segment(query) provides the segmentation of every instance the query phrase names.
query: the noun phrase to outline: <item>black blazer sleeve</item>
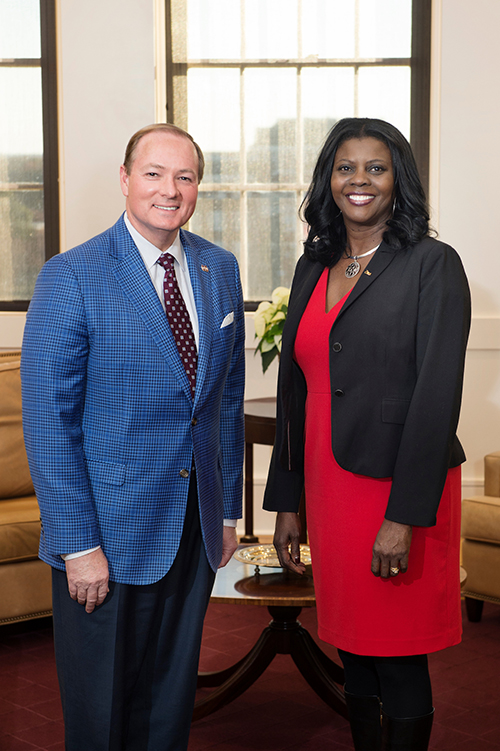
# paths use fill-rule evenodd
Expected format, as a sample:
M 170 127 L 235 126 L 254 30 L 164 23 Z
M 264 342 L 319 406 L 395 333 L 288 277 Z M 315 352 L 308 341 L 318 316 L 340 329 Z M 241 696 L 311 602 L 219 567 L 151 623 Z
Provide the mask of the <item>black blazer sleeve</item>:
M 287 316 L 283 332 L 278 384 L 276 435 L 264 498 L 264 509 L 272 511 L 298 511 L 304 483 L 304 442 L 305 408 L 307 388 L 303 373 L 293 358 L 293 353 L 297 329 L 311 293 L 324 267 L 310 262 L 303 255 L 298 261 L 292 283 Z
M 415 347 L 417 376 L 402 433 L 392 476 L 393 482 L 385 517 L 393 521 L 421 526 L 433 526 L 436 522 L 436 514 L 449 467 L 457 466 L 466 459 L 456 434 L 461 404 L 466 347 L 470 326 L 470 295 L 468 285 L 460 259 L 453 249 L 440 243 L 435 243 L 421 264 Z

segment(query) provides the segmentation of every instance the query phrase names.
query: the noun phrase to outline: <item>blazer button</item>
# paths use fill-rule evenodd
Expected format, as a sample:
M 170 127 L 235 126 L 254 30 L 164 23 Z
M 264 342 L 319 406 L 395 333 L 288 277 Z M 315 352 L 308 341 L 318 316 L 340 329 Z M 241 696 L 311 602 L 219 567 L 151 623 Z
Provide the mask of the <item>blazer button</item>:
M 332 346 L 333 351 L 336 352 L 340 352 L 342 349 L 342 344 L 339 342 L 335 342 Z
M 188 478 L 190 473 L 189 472 L 187 469 L 183 468 L 184 469 L 181 469 L 179 473 L 181 477 L 186 478 Z
M 193 426 L 193 427 L 197 425 L 197 418 L 193 418 L 191 421 L 191 426 Z
M 337 389 L 334 391 L 334 395 L 338 397 L 343 397 L 345 392 L 341 389 Z

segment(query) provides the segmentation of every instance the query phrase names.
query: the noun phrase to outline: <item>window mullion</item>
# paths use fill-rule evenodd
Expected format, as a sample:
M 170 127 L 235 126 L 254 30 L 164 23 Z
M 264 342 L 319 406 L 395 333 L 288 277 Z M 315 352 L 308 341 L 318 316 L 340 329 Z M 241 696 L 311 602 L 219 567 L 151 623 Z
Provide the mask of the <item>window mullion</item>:
M 243 289 L 247 290 L 248 274 L 248 217 L 247 182 L 246 140 L 245 119 L 245 67 L 241 62 L 240 67 L 240 163 L 240 182 L 242 186 L 240 189 L 240 269 Z M 245 58 L 246 53 L 245 32 L 245 0 L 240 0 L 240 36 L 241 42 L 240 53 L 242 62 Z
M 55 0 L 48 2 L 40 2 L 41 40 L 43 128 L 43 158 L 45 255 L 47 259 L 60 252 L 60 218 L 59 195 L 58 121 L 57 83 L 56 40 L 56 17 Z

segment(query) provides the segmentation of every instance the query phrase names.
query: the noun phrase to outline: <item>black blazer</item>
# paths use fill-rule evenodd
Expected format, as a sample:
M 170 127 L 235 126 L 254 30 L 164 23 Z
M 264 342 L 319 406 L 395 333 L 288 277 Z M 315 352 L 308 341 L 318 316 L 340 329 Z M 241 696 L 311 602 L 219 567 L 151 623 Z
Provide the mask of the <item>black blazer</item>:
M 333 454 L 341 467 L 351 472 L 373 477 L 393 477 L 386 517 L 397 522 L 423 526 L 433 525 L 449 467 L 459 466 L 466 458 L 456 435 L 461 399 L 465 354 L 470 322 L 470 295 L 467 280 L 458 254 L 450 247 L 432 238 L 426 238 L 413 247 L 396 251 L 383 242 L 349 295 L 330 331 L 330 360 L 332 443 Z M 324 267 L 302 256 L 297 265 L 292 285 L 288 314 L 284 329 L 278 386 L 277 433 L 264 500 L 264 509 L 277 511 L 297 511 L 303 486 L 304 426 L 307 389 L 304 377 L 293 356 L 296 333 L 305 308 Z

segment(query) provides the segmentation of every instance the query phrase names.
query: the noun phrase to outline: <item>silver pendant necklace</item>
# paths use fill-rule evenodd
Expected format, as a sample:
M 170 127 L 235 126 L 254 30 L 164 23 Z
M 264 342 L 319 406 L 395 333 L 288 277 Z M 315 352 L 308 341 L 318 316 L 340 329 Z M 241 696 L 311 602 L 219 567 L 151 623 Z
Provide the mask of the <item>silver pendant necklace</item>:
M 373 249 L 360 255 L 355 256 L 353 255 L 346 255 L 347 258 L 352 259 L 352 262 L 346 267 L 345 272 L 345 276 L 348 278 L 352 278 L 356 276 L 359 272 L 361 267 L 357 259 L 365 257 L 375 252 L 379 246 L 378 246 Z

